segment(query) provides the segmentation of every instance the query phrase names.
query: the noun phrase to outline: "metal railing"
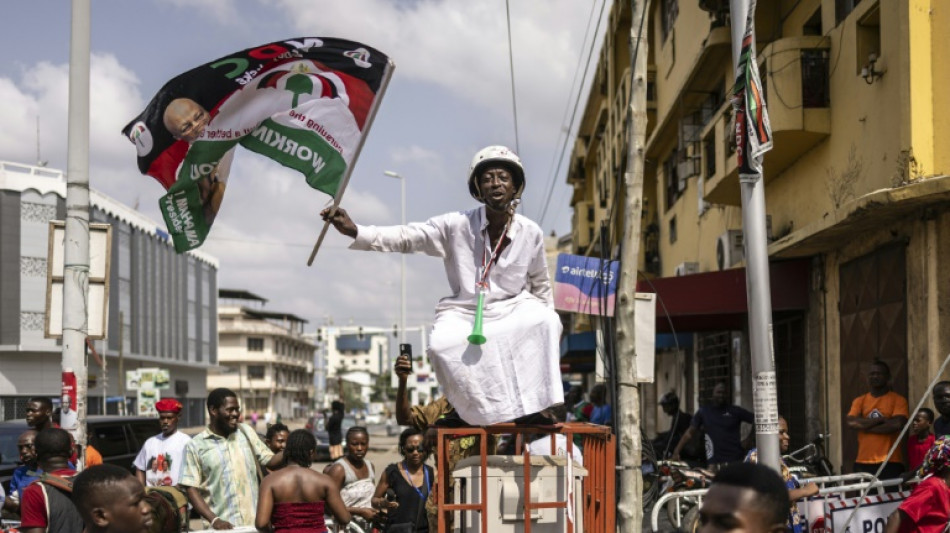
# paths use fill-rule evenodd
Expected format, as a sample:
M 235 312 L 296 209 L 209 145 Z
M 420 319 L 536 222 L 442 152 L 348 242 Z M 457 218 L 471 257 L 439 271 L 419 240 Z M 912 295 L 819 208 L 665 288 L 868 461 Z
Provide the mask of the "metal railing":
M 543 509 L 563 509 L 568 516 L 566 533 L 575 533 L 574 524 L 568 512 L 569 501 L 531 502 L 531 465 L 529 447 L 521 442 L 526 434 L 551 434 L 553 448 L 554 435 L 564 435 L 567 443 L 567 456 L 569 461 L 573 453 L 575 435 L 582 436 L 583 461 L 587 476 L 582 479 L 582 488 L 580 492 L 584 531 L 595 533 L 614 533 L 616 513 L 615 483 L 616 443 L 609 427 L 585 423 L 566 423 L 553 426 L 527 426 L 505 423 L 482 427 L 454 428 L 439 428 L 436 452 L 438 485 L 437 500 L 439 520 L 438 533 L 447 533 L 447 516 L 455 512 L 479 512 L 481 533 L 489 533 L 488 503 L 485 499 L 488 493 L 487 436 L 509 434 L 518 436 L 515 453 L 524 457 L 524 476 L 522 504 L 524 523 L 522 531 L 531 533 L 532 511 Z M 466 436 L 478 436 L 480 461 L 479 474 L 479 502 L 454 504 L 447 502 L 449 469 L 446 452 L 451 441 Z
M 853 473 L 834 476 L 807 478 L 800 479 L 804 483 L 814 483 L 819 485 L 819 496 L 857 492 L 866 488 L 876 489 L 878 494 L 882 494 L 886 487 L 901 485 L 902 481 L 898 479 L 877 480 L 873 475 L 866 473 Z M 682 527 L 682 515 L 679 500 L 691 498 L 695 500 L 695 505 L 702 505 L 703 498 L 709 489 L 705 488 L 685 491 L 671 492 L 663 495 L 655 503 L 651 512 L 651 527 L 653 531 L 657 531 L 659 527 L 659 513 L 664 510 L 668 503 L 672 503 L 674 511 L 672 518 L 673 525 L 678 528 Z
M 341 529 L 328 526 L 329 531 L 336 533 L 368 533 L 355 524 L 350 524 L 345 528 Z M 258 529 L 253 526 L 239 526 L 229 530 L 232 533 L 257 533 Z M 190 531 L 190 533 L 214 533 L 219 530 L 209 529 L 204 530 Z

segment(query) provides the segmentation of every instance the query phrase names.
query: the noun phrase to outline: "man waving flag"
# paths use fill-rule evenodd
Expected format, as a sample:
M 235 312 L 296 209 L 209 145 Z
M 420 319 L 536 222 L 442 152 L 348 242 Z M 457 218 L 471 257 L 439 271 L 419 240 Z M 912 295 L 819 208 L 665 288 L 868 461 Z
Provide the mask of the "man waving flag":
M 335 197 L 341 194 L 392 70 L 392 62 L 383 53 L 359 43 L 331 38 L 302 37 L 275 42 L 234 53 L 181 74 L 164 84 L 142 113 L 130 122 L 122 131 L 136 147 L 140 171 L 157 179 L 168 192 L 160 201 L 160 208 L 178 253 L 195 248 L 203 243 L 217 214 L 225 190 L 234 148 L 239 144 L 301 172 L 310 186 Z

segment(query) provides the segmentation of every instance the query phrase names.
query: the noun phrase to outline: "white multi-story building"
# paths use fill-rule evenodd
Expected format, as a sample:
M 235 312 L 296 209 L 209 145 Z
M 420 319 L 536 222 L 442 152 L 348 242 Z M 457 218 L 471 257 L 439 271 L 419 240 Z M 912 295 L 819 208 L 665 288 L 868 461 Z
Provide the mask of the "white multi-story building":
M 356 327 L 338 328 L 330 327 L 323 329 L 323 335 L 327 341 L 326 352 L 326 370 L 328 379 L 336 377 L 342 372 L 362 371 L 377 376 L 386 370 L 389 364 L 389 336 L 378 331 L 369 332 L 369 328 Z
M 333 398 L 326 397 L 326 391 L 335 387 L 332 382 L 341 378 L 345 386 L 358 386 L 365 401 L 370 396 L 377 377 L 391 371 L 397 347 L 391 347 L 393 330 L 368 326 L 324 326 L 307 336 L 319 345 L 317 367 L 322 365 L 323 373 L 317 380 L 317 404 L 327 408 Z M 420 335 L 421 343 L 413 345 L 413 373 L 407 381 L 411 405 L 424 404 L 439 396 L 439 386 L 426 354 L 425 326 L 417 328 L 407 328 L 407 332 Z M 392 387 L 397 385 L 397 378 L 392 374 Z
M 96 351 L 103 357 L 104 367 L 90 362 L 87 405 L 88 414 L 117 413 L 124 397 L 129 413 L 136 413 L 136 391 L 124 390 L 125 379 L 120 380 L 119 369 L 130 370 L 142 367 L 168 368 L 171 388 L 161 391 L 162 397 L 175 397 L 184 404 L 182 424 L 191 426 L 204 424 L 207 372 L 217 364 L 217 259 L 198 251 L 176 254 L 163 225 L 91 188 L 90 193 L 90 222 L 112 224 L 112 236 L 107 339 L 95 343 Z M 63 171 L 0 161 L 0 419 L 24 418 L 26 400 L 32 396 L 60 397 L 62 342 L 44 337 L 49 221 L 65 219 L 66 180 Z
M 314 358 L 317 344 L 306 337 L 303 330 L 307 320 L 289 313 L 263 310 L 267 300 L 248 291 L 223 289 L 218 294 L 219 363 L 225 370 L 208 376 L 208 390 L 225 386 L 239 395 L 245 417 L 256 411 L 263 418 L 268 411 L 275 419 L 278 412 L 285 418 L 298 418 L 307 416 L 312 409 L 311 400 L 314 390 Z

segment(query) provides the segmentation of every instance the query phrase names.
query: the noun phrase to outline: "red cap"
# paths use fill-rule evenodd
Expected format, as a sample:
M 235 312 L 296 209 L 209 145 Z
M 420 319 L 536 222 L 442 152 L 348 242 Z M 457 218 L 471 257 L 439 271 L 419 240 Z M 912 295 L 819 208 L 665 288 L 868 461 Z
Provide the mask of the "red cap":
M 182 409 L 182 405 L 179 401 L 175 399 L 167 398 L 168 399 L 163 399 L 155 403 L 155 409 L 159 412 L 170 412 L 179 413 Z

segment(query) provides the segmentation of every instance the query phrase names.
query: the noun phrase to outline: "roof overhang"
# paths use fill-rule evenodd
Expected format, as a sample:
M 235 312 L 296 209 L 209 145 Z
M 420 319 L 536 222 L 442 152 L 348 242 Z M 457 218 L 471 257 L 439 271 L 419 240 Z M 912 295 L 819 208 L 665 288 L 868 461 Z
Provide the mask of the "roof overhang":
M 747 324 L 748 305 L 745 267 L 722 271 L 638 281 L 637 292 L 656 292 L 656 333 L 729 330 L 743 329 Z M 770 288 L 773 313 L 807 309 L 809 296 L 810 259 L 805 259 L 770 262 Z
M 871 192 L 846 203 L 839 208 L 826 214 L 820 219 L 776 241 L 769 246 L 769 257 L 807 257 L 837 249 L 852 241 L 856 235 L 880 229 L 912 216 L 925 216 L 930 209 L 945 209 L 950 199 L 950 176 L 940 176 L 920 180 L 897 188 L 883 189 Z

